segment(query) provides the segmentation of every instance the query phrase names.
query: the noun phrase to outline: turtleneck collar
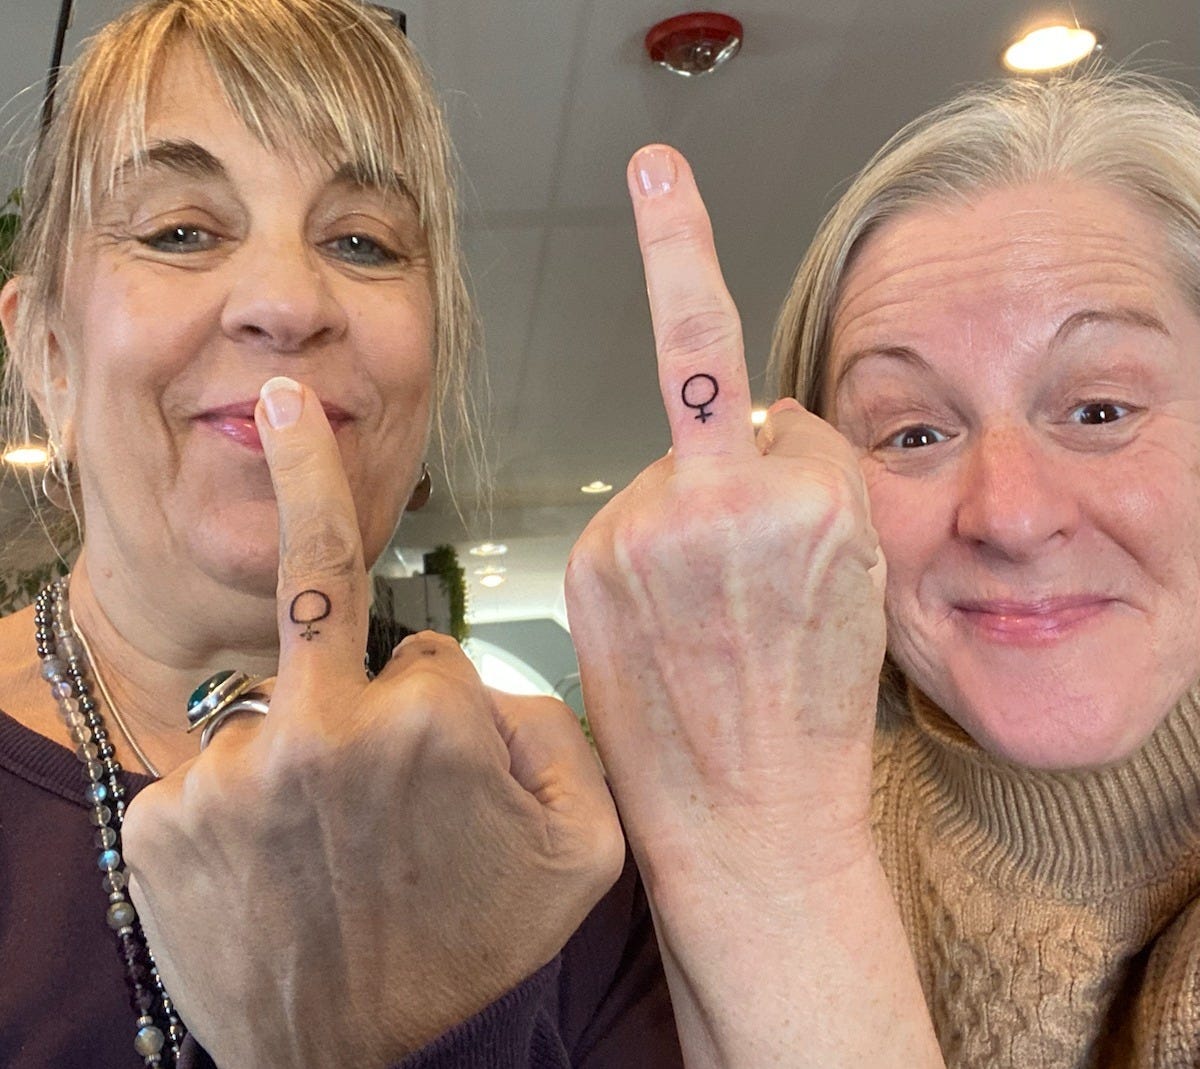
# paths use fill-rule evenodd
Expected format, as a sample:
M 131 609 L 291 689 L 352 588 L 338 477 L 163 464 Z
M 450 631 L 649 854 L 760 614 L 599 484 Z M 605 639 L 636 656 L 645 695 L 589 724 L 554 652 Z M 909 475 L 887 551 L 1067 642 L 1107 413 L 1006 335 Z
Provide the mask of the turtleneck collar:
M 1028 889 L 1032 883 L 1065 900 L 1092 899 L 1158 883 L 1179 881 L 1181 867 L 1200 871 L 1200 687 L 1199 683 L 1182 698 L 1139 751 L 1124 762 L 1098 770 L 1055 772 L 1031 770 L 989 755 L 941 711 L 915 690 L 909 695 L 914 731 L 900 744 L 913 747 L 904 764 L 916 775 L 915 784 L 937 825 L 935 833 L 971 867 L 998 883 Z

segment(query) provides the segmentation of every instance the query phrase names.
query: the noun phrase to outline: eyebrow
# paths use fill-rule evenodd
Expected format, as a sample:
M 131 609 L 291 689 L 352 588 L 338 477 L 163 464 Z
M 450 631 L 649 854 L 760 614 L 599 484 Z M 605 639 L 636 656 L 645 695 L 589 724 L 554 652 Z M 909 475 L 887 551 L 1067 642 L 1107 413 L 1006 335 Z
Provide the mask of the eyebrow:
M 868 358 L 879 357 L 898 360 L 908 364 L 918 370 L 930 370 L 930 365 L 919 353 L 907 346 L 870 346 L 859 349 L 851 353 L 838 373 L 832 385 L 831 396 L 836 396 L 849 373 L 859 362 Z
M 1162 321 L 1152 313 L 1145 310 L 1131 307 L 1118 307 L 1105 309 L 1088 309 L 1077 312 L 1068 317 L 1058 328 L 1051 343 L 1053 347 L 1078 329 L 1095 324 L 1110 324 L 1130 326 L 1155 332 L 1169 338 L 1170 332 Z
M 133 153 L 124 160 L 117 170 L 118 179 L 145 168 L 163 169 L 190 177 L 207 178 L 228 178 L 227 172 L 221 161 L 204 147 L 189 139 L 168 139 L 151 142 L 144 150 Z M 412 193 L 400 172 L 391 172 L 381 181 L 374 169 L 361 162 L 344 162 L 336 168 L 329 183 L 396 194 L 413 200 Z
M 143 149 L 129 155 L 116 170 L 118 180 L 129 174 L 149 167 L 168 170 L 195 177 L 224 177 L 226 173 L 223 164 L 209 151 L 193 141 L 185 139 L 153 141 Z
M 331 179 L 331 184 L 349 185 L 368 190 L 376 190 L 386 194 L 395 194 L 416 201 L 408 185 L 401 173 L 394 171 L 386 174 L 381 181 L 377 172 L 362 162 L 345 162 L 337 167 Z
M 1085 309 L 1068 316 L 1057 329 L 1051 341 L 1051 347 L 1060 343 L 1077 330 L 1096 324 L 1108 324 L 1123 325 L 1152 331 L 1170 338 L 1170 332 L 1162 321 L 1151 312 L 1129 306 L 1105 309 Z M 931 370 L 928 361 L 909 346 L 867 346 L 854 351 L 846 360 L 833 382 L 831 395 L 836 396 L 849 373 L 858 363 L 867 358 L 876 357 L 899 360 L 918 370 Z

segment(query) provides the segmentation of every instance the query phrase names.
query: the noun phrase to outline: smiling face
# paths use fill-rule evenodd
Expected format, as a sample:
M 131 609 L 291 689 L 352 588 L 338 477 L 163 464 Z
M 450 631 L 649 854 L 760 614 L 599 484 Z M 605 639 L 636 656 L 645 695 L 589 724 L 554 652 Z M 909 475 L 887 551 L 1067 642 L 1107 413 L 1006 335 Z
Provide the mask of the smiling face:
M 1167 235 L 1153 217 L 1113 191 L 1062 181 L 990 192 L 969 203 L 916 209 L 887 223 L 865 241 L 845 277 L 834 319 L 827 389 L 834 422 L 860 451 L 876 528 L 888 562 L 889 649 L 908 677 L 988 750 L 1028 766 L 1097 767 L 1136 751 L 1200 671 L 1200 319 L 1167 268 Z
M 271 376 L 286 375 L 309 384 L 321 399 L 336 433 L 357 509 L 368 563 L 385 547 L 420 464 L 429 428 L 434 328 L 427 246 L 414 205 L 401 189 L 362 183 L 360 162 L 274 152 L 254 137 L 229 107 L 207 65 L 184 47 L 167 60 L 146 114 L 145 158 L 124 168 L 114 194 L 96 205 L 94 225 L 83 231 L 65 275 L 61 313 L 52 324 L 53 393 L 80 471 L 89 560 L 136 574 L 164 566 L 185 577 L 191 569 L 217 584 L 264 595 L 273 595 L 278 551 L 277 516 L 268 472 L 252 419 L 260 385 Z

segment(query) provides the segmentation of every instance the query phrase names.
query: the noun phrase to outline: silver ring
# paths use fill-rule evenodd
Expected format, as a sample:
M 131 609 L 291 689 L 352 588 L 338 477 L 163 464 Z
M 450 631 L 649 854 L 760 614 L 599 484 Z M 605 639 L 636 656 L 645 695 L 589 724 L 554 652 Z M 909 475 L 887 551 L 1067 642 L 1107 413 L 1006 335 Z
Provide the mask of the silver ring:
M 269 708 L 268 702 L 264 698 L 254 697 L 244 697 L 222 706 L 212 714 L 203 727 L 200 738 L 200 751 L 206 749 L 215 733 L 228 719 L 241 713 L 252 713 L 263 716 L 267 715 Z
M 250 694 L 265 681 L 265 677 L 252 677 L 240 671 L 219 672 L 200 685 L 189 700 L 187 714 L 189 733 L 202 728 L 228 704 Z

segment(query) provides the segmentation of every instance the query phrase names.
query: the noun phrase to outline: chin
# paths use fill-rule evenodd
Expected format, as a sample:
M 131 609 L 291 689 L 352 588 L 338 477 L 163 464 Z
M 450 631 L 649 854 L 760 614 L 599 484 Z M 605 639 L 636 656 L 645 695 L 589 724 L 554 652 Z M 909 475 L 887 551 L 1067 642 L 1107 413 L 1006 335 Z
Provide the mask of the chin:
M 1178 698 L 1100 689 L 1068 693 L 1037 680 L 1010 682 L 1001 697 L 995 689 L 981 693 L 946 694 L 944 703 L 933 698 L 985 751 L 1019 766 L 1045 771 L 1079 771 L 1121 764 L 1137 752 L 1166 717 Z
M 224 519 L 231 522 L 210 523 L 191 529 L 186 548 L 199 571 L 219 585 L 253 596 L 274 597 L 277 587 L 279 560 L 279 541 L 277 516 L 272 506 L 269 517 L 262 517 L 255 523 L 250 515 L 241 516 L 239 523 L 227 514 Z

